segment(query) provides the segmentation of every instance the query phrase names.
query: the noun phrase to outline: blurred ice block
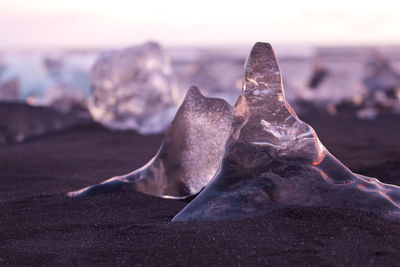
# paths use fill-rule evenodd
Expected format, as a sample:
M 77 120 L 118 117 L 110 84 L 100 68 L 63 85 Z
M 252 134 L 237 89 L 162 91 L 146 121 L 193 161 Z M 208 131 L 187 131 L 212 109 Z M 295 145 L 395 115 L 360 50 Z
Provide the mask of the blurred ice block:
M 40 103 L 45 106 L 49 106 L 65 114 L 70 113 L 80 114 L 81 116 L 90 117 L 90 116 L 87 110 L 87 105 L 86 98 L 83 92 L 79 89 L 75 88 L 65 85 L 60 85 L 49 89 L 44 97 Z
M 389 97 L 395 98 L 395 93 L 397 88 L 400 87 L 400 75 L 397 71 L 392 65 L 388 58 L 384 57 L 378 50 L 373 50 L 370 56 L 367 60 L 364 67 L 364 73 L 362 81 L 370 97 L 374 97 L 374 95 L 380 92 L 383 92 Z
M 22 103 L 0 103 L 0 145 L 5 145 L 5 144 L 22 142 L 30 138 L 66 129 L 73 126 L 91 123 L 92 121 L 87 118 L 83 118 L 74 114 L 65 114 L 48 107 L 35 107 Z
M 89 109 L 92 115 L 95 120 L 112 129 L 134 129 L 143 134 L 148 134 L 161 132 L 167 128 L 173 117 L 179 104 L 179 95 L 172 72 L 170 60 L 159 45 L 157 43 L 149 42 L 140 46 L 132 47 L 117 51 L 105 53 L 98 59 L 93 68 L 91 77 L 92 85 L 92 93 L 89 103 Z
M 17 78 L 13 78 L 5 81 L 1 82 L 0 83 L 0 101 L 17 101 L 19 97 L 19 81 Z
M 364 86 L 366 90 L 363 101 L 363 106 L 357 113 L 358 118 L 363 119 L 373 119 L 384 109 L 390 109 L 397 114 L 400 110 L 399 94 L 400 88 L 400 73 L 392 64 L 389 59 L 384 56 L 377 50 L 373 50 L 364 66 L 364 73 L 362 80 Z
M 89 72 L 93 64 L 97 52 L 81 51 L 48 51 L 44 52 L 34 51 L 29 52 L 8 52 L 2 55 L 0 65 L 0 87 L 7 87 L 7 91 L 12 87 L 18 87 L 18 96 L 12 99 L 22 102 L 27 102 L 36 106 L 52 106 L 52 102 L 48 98 L 54 98 L 54 95 L 60 95 L 65 92 L 66 102 L 71 102 L 70 95 L 75 91 L 80 91 L 86 103 L 90 88 L 90 79 Z M 52 92 L 55 87 L 57 92 Z M 60 90 L 61 88 L 67 90 Z

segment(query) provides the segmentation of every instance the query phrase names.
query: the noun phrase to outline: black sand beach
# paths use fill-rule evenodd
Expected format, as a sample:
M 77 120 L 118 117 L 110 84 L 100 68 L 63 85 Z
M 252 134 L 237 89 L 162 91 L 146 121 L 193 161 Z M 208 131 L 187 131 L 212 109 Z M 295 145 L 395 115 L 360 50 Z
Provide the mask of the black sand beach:
M 373 214 L 357 211 L 321 207 L 315 208 L 294 207 L 246 220 L 230 222 L 175 223 L 169 222 L 188 202 L 162 199 L 135 192 L 121 192 L 97 196 L 92 198 L 73 199 L 66 197 L 66 193 L 136 169 L 146 162 L 155 154 L 162 139 L 162 135 L 142 136 L 132 132 L 113 132 L 96 125 L 87 125 L 40 137 L 18 144 L 0 146 L 0 265 L 4 266 L 113 265 L 121 266 L 178 265 L 188 266 L 223 265 L 247 266 L 264 265 L 287 266 L 291 265 L 358 266 L 374 265 L 395 266 L 400 263 L 400 224 L 383 220 Z M 324 145 L 340 160 L 356 173 L 376 177 L 384 182 L 400 185 L 400 116 L 387 114 L 381 115 L 374 121 L 360 121 L 350 114 L 340 114 L 335 117 L 318 113 L 300 117 L 314 127 Z

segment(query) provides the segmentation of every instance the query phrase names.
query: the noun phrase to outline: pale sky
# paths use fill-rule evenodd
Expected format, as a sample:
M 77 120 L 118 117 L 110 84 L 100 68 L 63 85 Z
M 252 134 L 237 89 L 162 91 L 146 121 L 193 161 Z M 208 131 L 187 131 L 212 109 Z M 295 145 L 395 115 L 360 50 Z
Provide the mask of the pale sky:
M 124 46 L 150 40 L 158 41 L 166 45 L 248 45 L 260 40 L 281 44 L 324 44 L 333 45 L 384 44 L 400 45 L 400 1 L 393 0 L 365 1 L 340 0 L 330 1 L 300 0 L 296 1 L 278 0 L 271 1 L 261 0 L 222 1 L 212 0 L 191 1 L 185 0 L 44 0 L 0 0 L 0 47 L 89 47 Z

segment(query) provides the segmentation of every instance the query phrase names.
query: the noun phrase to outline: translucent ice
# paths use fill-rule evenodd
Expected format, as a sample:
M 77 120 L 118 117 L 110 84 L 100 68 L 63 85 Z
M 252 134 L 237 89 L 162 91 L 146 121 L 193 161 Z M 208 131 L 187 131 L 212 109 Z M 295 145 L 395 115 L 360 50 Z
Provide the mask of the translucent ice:
M 261 215 L 271 211 L 294 205 L 299 206 L 323 206 L 358 209 L 374 212 L 382 217 L 394 220 L 400 220 L 400 187 L 384 184 L 375 179 L 353 173 L 326 150 L 311 127 L 300 120 L 285 99 L 279 67 L 271 46 L 265 43 L 256 43 L 247 60 L 243 84 L 243 91 L 236 104 L 231 131 L 227 141 L 221 167 L 216 175 L 205 189 L 172 220 L 180 221 L 231 220 Z
M 89 102 L 89 109 L 94 119 L 106 126 L 113 129 L 135 129 L 144 134 L 161 132 L 167 128 L 175 113 L 179 102 L 179 95 L 172 73 L 170 60 L 158 44 L 150 42 L 140 46 L 127 48 L 123 50 L 105 54 L 98 59 L 93 68 L 92 75 L 92 95 Z
M 184 198 L 197 193 L 207 184 L 217 171 L 231 124 L 233 116 L 232 107 L 222 99 L 204 97 L 196 87 L 191 87 L 186 97 L 167 131 L 160 149 L 153 159 L 141 168 L 125 175 L 112 178 L 98 185 L 91 186 L 78 191 L 69 193 L 69 196 L 88 196 L 99 192 L 112 191 L 119 188 L 130 188 L 144 193 L 166 198 Z
M 30 102 L 36 105 L 48 105 L 48 103 L 44 100 L 53 88 L 58 87 L 66 87 L 79 89 L 87 99 L 90 89 L 90 80 L 89 73 L 92 66 L 97 55 L 97 52 L 82 52 L 52 51 L 47 53 L 37 52 L 11 52 L 3 55 L 0 64 L 0 84 L 3 84 L 14 79 L 18 80 L 19 95 L 17 100 Z
M 24 103 L 0 103 L 0 146 L 5 144 L 22 142 L 31 138 L 67 129 L 74 126 L 86 124 L 92 122 L 87 118 L 83 117 L 76 113 L 66 114 L 48 107 L 36 107 L 28 105 Z
M 88 114 L 87 107 L 86 98 L 84 94 L 81 90 L 65 85 L 58 85 L 47 91 L 41 102 L 42 105 L 46 106 L 50 106 L 59 111 L 63 113 L 70 113 L 81 114 L 85 116 L 90 118 L 90 115 Z
M 369 94 L 369 97 L 377 97 L 375 94 L 378 92 L 384 92 L 389 95 L 394 93 L 395 89 L 400 86 L 400 73 L 397 73 L 397 71 L 391 64 L 388 58 L 384 57 L 378 50 L 373 50 L 371 54 L 364 67 L 364 74 L 362 78 L 363 83 Z

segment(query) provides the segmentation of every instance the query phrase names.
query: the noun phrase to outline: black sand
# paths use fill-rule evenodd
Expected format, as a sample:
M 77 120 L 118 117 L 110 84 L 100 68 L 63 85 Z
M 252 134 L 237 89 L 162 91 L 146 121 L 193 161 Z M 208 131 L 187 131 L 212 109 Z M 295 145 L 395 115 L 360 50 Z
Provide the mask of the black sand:
M 186 265 L 244 265 L 248 266 L 261 265 L 325 265 L 346 266 L 385 265 L 398 266 L 400 259 L 400 224 L 386 221 L 366 212 L 325 208 L 304 208 L 296 207 L 268 214 L 262 217 L 232 222 L 198 223 L 170 223 L 171 218 L 185 206 L 186 202 L 162 199 L 133 192 L 122 192 L 81 199 L 71 199 L 64 196 L 67 192 L 100 182 L 110 177 L 131 171 L 145 163 L 154 155 L 162 139 L 161 135 L 145 137 L 132 132 L 119 133 L 106 130 L 98 126 L 85 126 L 34 139 L 21 144 L 6 145 L 0 148 L 0 266 L 115 265 Z M 334 118 L 321 114 L 301 117 L 315 128 L 321 140 L 330 151 L 334 155 L 356 173 L 379 178 L 383 182 L 400 185 L 400 116 L 382 115 L 375 122 L 360 121 L 349 115 L 341 115 Z

